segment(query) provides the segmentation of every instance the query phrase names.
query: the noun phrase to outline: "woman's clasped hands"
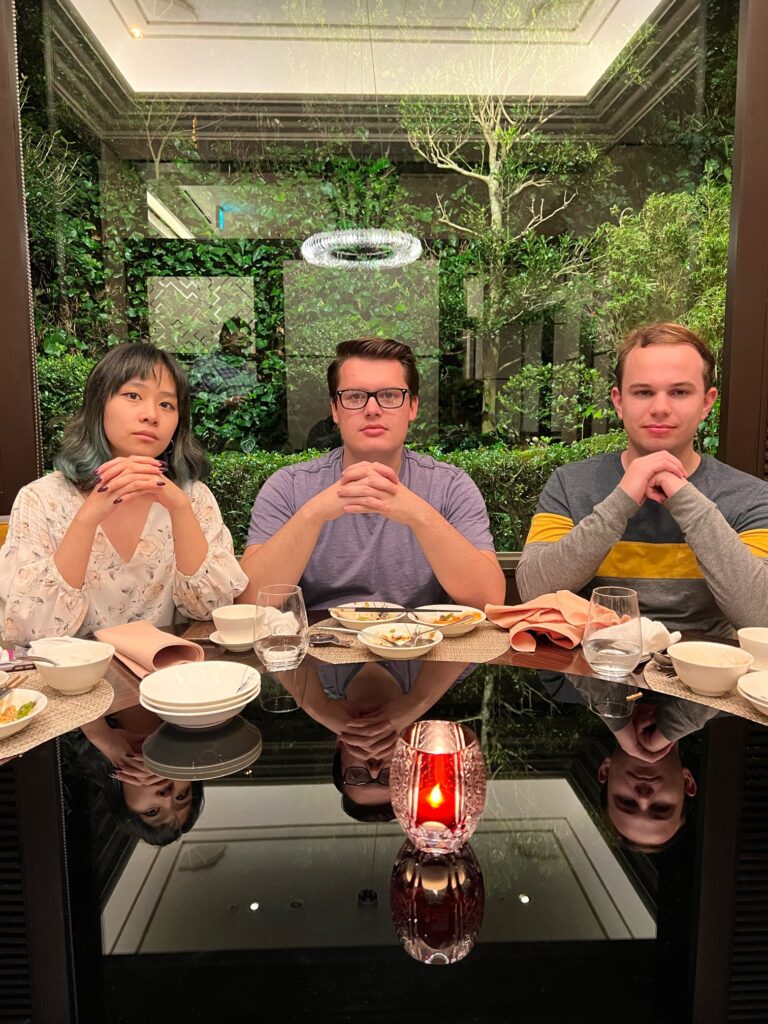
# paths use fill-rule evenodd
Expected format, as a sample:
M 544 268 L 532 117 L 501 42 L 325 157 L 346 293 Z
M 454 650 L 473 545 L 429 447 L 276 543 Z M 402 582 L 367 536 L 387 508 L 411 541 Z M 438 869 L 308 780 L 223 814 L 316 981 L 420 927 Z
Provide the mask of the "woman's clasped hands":
M 166 463 L 160 459 L 138 455 L 115 457 L 96 469 L 94 475 L 95 485 L 84 502 L 82 511 L 97 523 L 107 518 L 122 505 L 144 497 L 157 502 L 170 511 L 189 505 L 189 498 L 174 482 L 167 478 L 168 468 Z

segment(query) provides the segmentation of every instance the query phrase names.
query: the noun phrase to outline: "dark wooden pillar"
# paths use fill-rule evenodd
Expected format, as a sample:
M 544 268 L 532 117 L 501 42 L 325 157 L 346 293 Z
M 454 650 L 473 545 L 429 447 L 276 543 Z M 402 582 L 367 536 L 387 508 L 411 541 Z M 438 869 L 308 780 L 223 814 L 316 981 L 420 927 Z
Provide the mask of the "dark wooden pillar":
M 768 4 L 761 0 L 741 0 L 740 13 L 732 209 L 729 254 L 723 394 L 723 415 L 719 456 L 729 464 L 754 475 L 768 478 L 768 229 L 768 17 Z
M 32 306 L 23 187 L 16 56 L 14 5 L 12 0 L 0 0 L 0 137 L 4 141 L 0 147 L 0 287 L 3 291 L 0 306 L 0 385 L 2 392 L 0 403 L 0 514 L 7 514 L 19 488 L 39 475 L 42 469 L 39 438 L 37 392 L 34 364 Z

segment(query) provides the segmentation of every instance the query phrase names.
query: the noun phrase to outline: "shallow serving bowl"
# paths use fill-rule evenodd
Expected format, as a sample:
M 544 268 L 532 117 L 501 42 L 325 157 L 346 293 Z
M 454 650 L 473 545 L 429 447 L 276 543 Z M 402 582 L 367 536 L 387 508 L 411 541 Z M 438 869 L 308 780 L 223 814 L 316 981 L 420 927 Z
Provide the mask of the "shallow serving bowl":
M 362 630 L 376 623 L 390 623 L 402 620 L 406 614 L 402 606 L 390 602 L 376 601 L 362 601 L 348 603 L 328 609 L 331 617 L 345 627 L 354 630 Z M 354 612 L 354 608 L 370 607 L 371 611 Z
M 768 717 L 768 671 L 749 672 L 737 681 L 737 689 L 738 693 L 764 715 Z
M 222 710 L 235 704 L 244 704 L 257 695 L 260 685 L 260 675 L 257 670 L 237 662 L 211 660 L 172 666 L 150 673 L 141 680 L 139 693 L 156 708 L 184 711 Z M 245 689 L 239 690 L 244 683 Z
M 746 627 L 738 630 L 737 633 L 740 647 L 754 656 L 754 660 L 751 671 L 761 671 L 768 670 L 768 628 L 762 627 Z
M 0 709 L 6 710 L 11 706 L 17 709 L 31 701 L 35 701 L 35 706 L 26 717 L 0 725 L 0 740 L 8 738 L 18 732 L 44 711 L 47 705 L 47 698 L 42 692 L 25 688 L 15 688 L 0 696 Z
M 685 685 L 698 694 L 709 696 L 721 696 L 731 691 L 736 685 L 738 679 L 748 671 L 753 662 L 753 656 L 742 649 L 724 644 L 700 641 L 684 641 L 668 647 L 667 654 L 671 659 L 677 675 Z
M 387 660 L 410 660 L 422 656 L 443 640 L 443 633 L 435 628 L 425 633 L 424 627 L 416 623 L 401 622 L 394 624 L 385 623 L 372 626 L 360 631 L 359 640 L 374 653 Z M 396 640 L 402 639 L 402 646 L 398 643 L 391 644 L 380 638 L 386 637 Z M 412 646 L 410 642 L 418 632 L 418 637 Z
M 144 699 L 156 713 L 164 712 L 175 713 L 197 713 L 225 711 L 234 708 L 241 708 L 258 696 L 261 688 L 259 682 L 233 698 L 203 705 L 198 705 L 194 703 L 178 703 L 174 704 L 155 701 L 144 695 Z
M 429 605 L 429 612 L 418 608 L 408 616 L 411 621 L 434 626 L 440 630 L 444 637 L 454 637 L 466 634 L 477 627 L 487 617 L 482 610 L 467 606 L 447 604 L 443 605 Z M 459 622 L 454 620 L 466 617 L 465 621 Z
M 139 699 L 141 706 L 152 712 L 165 721 L 182 728 L 197 729 L 204 729 L 223 724 L 237 715 L 255 695 L 248 696 L 229 708 L 213 710 L 207 709 L 200 711 L 180 711 L 157 707 L 140 692 Z
M 46 685 L 64 694 L 71 695 L 83 694 L 93 689 L 104 676 L 115 652 L 115 648 L 111 644 L 69 637 L 52 637 L 35 640 L 30 646 L 30 653 L 52 659 L 58 663 L 54 666 L 38 662 L 36 667 Z

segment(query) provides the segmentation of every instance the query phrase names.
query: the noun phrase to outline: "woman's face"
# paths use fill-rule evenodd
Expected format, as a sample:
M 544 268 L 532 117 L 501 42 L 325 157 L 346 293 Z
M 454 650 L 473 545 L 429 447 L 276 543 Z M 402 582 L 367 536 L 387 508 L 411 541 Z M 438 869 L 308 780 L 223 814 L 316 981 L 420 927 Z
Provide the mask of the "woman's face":
M 123 457 L 138 455 L 156 457 L 166 450 L 178 426 L 178 398 L 173 381 L 167 369 L 157 363 L 154 376 L 144 380 L 134 378 L 126 382 L 107 401 L 104 408 L 103 426 L 113 457 Z
M 181 830 L 188 818 L 192 801 L 192 783 L 167 780 L 162 780 L 151 786 L 138 786 L 127 784 L 122 784 L 125 805 L 151 827 L 168 827 Z

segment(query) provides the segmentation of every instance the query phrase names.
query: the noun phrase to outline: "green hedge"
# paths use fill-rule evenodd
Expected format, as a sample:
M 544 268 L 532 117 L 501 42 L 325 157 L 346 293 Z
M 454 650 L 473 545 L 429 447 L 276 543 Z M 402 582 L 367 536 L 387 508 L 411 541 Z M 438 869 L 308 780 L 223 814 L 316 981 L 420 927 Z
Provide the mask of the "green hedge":
M 622 449 L 625 444 L 625 436 L 621 430 L 572 444 L 543 443 L 512 449 L 499 445 L 476 450 L 442 454 L 436 449 L 429 450 L 436 458 L 464 469 L 477 484 L 487 503 L 496 547 L 499 551 L 514 551 L 522 548 L 539 495 L 547 479 L 558 466 L 605 451 Z M 309 459 L 320 453 L 310 452 L 291 455 L 260 451 L 252 454 L 226 453 L 211 456 L 212 471 L 209 483 L 221 508 L 224 519 L 232 533 L 237 551 L 244 547 L 254 497 L 266 479 L 279 468 Z
M 40 406 L 40 419 L 42 431 L 44 467 L 49 470 L 52 466 L 52 460 L 58 449 L 65 423 L 81 406 L 86 379 L 97 360 L 81 355 L 66 355 L 55 356 L 37 356 L 38 391 Z

